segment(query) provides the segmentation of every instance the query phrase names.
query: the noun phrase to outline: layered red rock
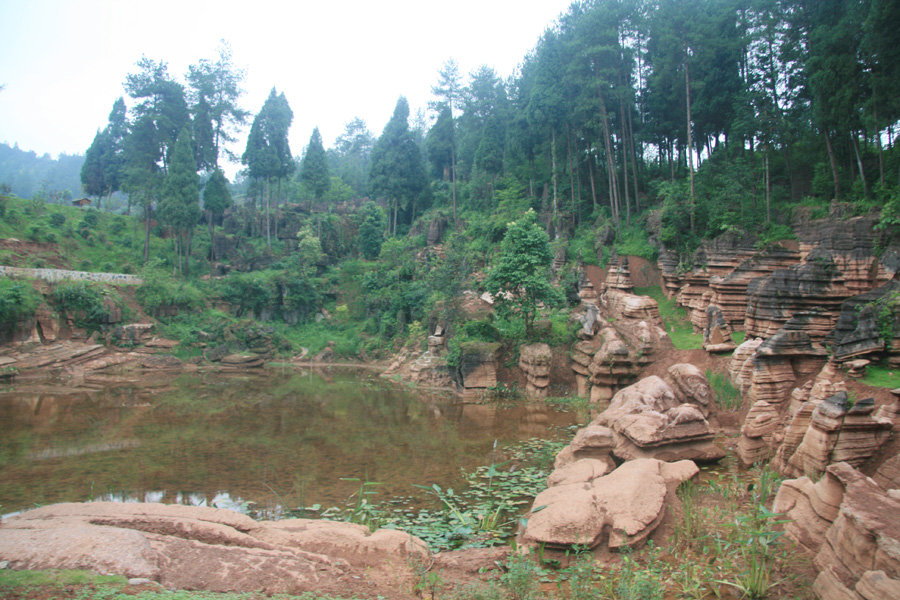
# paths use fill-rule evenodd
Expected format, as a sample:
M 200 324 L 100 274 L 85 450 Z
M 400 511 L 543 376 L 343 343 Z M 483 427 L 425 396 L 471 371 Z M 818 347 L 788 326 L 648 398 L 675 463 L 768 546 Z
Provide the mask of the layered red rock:
M 460 351 L 459 366 L 455 374 L 455 380 L 462 390 L 464 395 L 479 395 L 489 388 L 497 385 L 497 363 L 500 347 L 500 343 L 474 342 L 460 343 Z
M 880 287 L 847 299 L 842 304 L 839 317 L 830 336 L 835 359 L 839 361 L 846 361 L 857 357 L 869 355 L 879 356 L 886 350 L 885 328 L 890 331 L 889 340 L 892 351 L 887 354 L 892 364 L 900 364 L 900 307 L 897 302 L 900 295 L 900 281 L 892 280 Z
M 874 454 L 889 437 L 893 426 L 892 419 L 873 414 L 875 407 L 871 399 L 860 400 L 850 407 L 846 392 L 841 392 L 815 405 L 801 443 L 789 457 L 785 450 L 779 464 L 785 474 L 796 476 L 807 474 L 823 473 L 829 465 L 839 462 L 846 462 L 852 466 L 859 466 Z
M 519 350 L 520 355 L 519 366 L 526 375 L 526 396 L 530 398 L 546 398 L 550 382 L 550 376 L 552 357 L 552 353 L 548 344 L 540 343 L 539 344 L 525 345 L 521 346 Z
M 609 407 L 594 420 L 591 425 L 608 427 L 613 431 L 615 442 L 614 454 L 621 460 L 631 460 L 650 457 L 668 461 L 681 460 L 714 461 L 724 456 L 724 452 L 713 443 L 714 433 L 705 417 L 712 402 L 712 391 L 705 378 L 694 365 L 676 364 L 669 368 L 666 380 L 656 376 L 649 376 L 618 392 L 611 401 Z
M 835 257 L 827 250 L 815 249 L 807 257 L 805 262 L 787 269 L 778 269 L 768 277 L 751 280 L 747 292 L 748 300 L 745 327 L 747 335 L 767 337 L 776 333 L 797 313 L 815 313 L 827 316 L 828 324 L 824 329 L 821 325 L 815 332 L 809 332 L 815 341 L 821 341 L 833 327 L 839 313 L 841 302 L 852 294 L 846 286 L 842 275 L 835 262 Z
M 822 478 L 815 484 L 807 477 L 784 481 L 776 497 L 772 512 L 787 514 L 785 531 L 812 554 L 818 574 L 813 584 L 813 591 L 821 599 L 866 600 L 894 600 L 900 592 L 900 524 L 895 517 L 900 511 L 900 501 L 846 463 L 839 463 L 828 467 Z
M 783 439 L 782 426 L 779 413 L 772 405 L 764 401 L 758 401 L 750 409 L 741 428 L 741 436 L 738 442 L 737 449 L 739 460 L 746 466 L 766 461 L 774 455 Z
M 749 360 L 749 386 L 746 391 L 752 402 L 762 401 L 778 405 L 787 400 L 796 380 L 799 376 L 812 374 L 820 370 L 826 361 L 827 350 L 812 341 L 805 331 L 783 329 L 759 345 Z M 746 361 L 740 373 L 742 385 L 748 385 L 748 374 L 745 370 Z
M 615 266 L 611 266 L 608 270 L 604 285 L 604 289 L 609 290 L 618 290 L 629 294 L 633 293 L 634 287 L 630 273 L 628 257 L 622 257 Z

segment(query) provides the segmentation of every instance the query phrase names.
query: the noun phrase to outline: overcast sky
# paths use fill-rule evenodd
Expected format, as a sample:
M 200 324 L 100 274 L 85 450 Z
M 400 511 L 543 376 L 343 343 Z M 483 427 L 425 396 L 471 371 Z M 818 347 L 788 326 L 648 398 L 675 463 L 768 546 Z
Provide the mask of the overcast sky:
M 0 38 L 4 42 L 0 68 L 0 140 L 40 154 L 84 153 L 98 128 L 104 127 L 114 100 L 125 93 L 121 85 L 142 55 L 169 63 L 169 72 L 182 82 L 188 66 L 202 58 L 216 59 L 219 40 L 224 39 L 232 46 L 234 65 L 247 69 L 242 107 L 256 114 L 273 86 L 286 95 L 295 115 L 290 134 L 291 151 L 298 156 L 318 125 L 326 147 L 331 147 L 347 122 L 358 115 L 378 137 L 401 94 L 408 98 L 412 113 L 426 105 L 441 65 L 449 58 L 456 58 L 463 76 L 486 63 L 502 77 L 510 76 L 544 31 L 568 6 L 571 0 L 456 0 L 452 2 L 327 0 L 241 0 L 154 0 L 150 2 L 123 0 L 0 0 Z M 244 138 L 232 149 L 243 152 Z

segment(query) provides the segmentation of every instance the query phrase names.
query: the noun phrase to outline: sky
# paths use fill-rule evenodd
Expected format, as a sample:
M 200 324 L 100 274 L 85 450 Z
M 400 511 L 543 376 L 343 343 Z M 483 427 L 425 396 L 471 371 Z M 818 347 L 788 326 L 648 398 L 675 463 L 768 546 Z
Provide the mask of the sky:
M 401 95 L 407 97 L 413 114 L 432 98 L 430 91 L 444 62 L 453 57 L 464 77 L 482 65 L 492 67 L 502 78 L 508 77 L 572 0 L 456 0 L 452 2 L 406 1 L 308 0 L 194 0 L 139 2 L 131 0 L 0 0 L 0 39 L 5 40 L 0 67 L 0 141 L 40 154 L 85 153 L 98 129 L 104 128 L 115 99 L 125 94 L 122 84 L 141 56 L 168 63 L 170 73 L 182 83 L 189 66 L 204 58 L 214 60 L 221 39 L 231 44 L 234 66 L 247 69 L 241 106 L 255 115 L 273 86 L 285 94 L 295 115 L 289 138 L 292 153 L 299 156 L 317 125 L 328 148 L 352 118 L 361 117 L 375 136 L 380 135 Z M 241 154 L 249 124 L 232 150 Z M 225 169 L 233 175 L 238 165 Z

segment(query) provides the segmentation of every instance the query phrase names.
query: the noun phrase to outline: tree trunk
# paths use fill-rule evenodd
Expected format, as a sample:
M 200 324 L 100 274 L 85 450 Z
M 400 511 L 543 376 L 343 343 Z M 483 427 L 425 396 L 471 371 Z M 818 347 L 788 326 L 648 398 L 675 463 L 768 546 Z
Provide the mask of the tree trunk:
M 824 134 L 826 143 L 826 147 L 833 176 L 835 196 L 834 200 L 840 200 L 841 194 L 840 180 L 833 149 L 828 132 L 825 129 Z
M 857 136 L 851 131 L 851 141 L 856 157 L 860 175 L 863 185 L 864 197 L 868 199 L 869 195 L 868 186 L 865 174 L 864 168 L 859 149 Z
M 451 137 L 451 164 L 452 186 L 452 202 L 454 225 L 454 229 L 458 231 L 457 206 L 456 173 L 455 146 L 455 139 Z
M 623 172 L 623 186 L 626 209 L 626 226 L 630 226 L 631 211 L 629 193 L 628 159 L 626 129 L 624 115 L 624 102 L 620 97 L 620 113 L 622 138 Z
M 266 227 L 266 232 L 267 248 L 270 253 L 271 251 L 271 244 L 270 221 L 270 179 L 267 175 L 266 182 L 266 205 L 265 209 Z
M 210 248 L 209 259 L 211 263 L 215 261 L 214 231 L 214 216 L 212 211 L 207 211 L 208 228 L 210 240 Z
M 685 42 L 684 49 L 685 79 L 686 83 L 686 101 L 687 157 L 690 181 L 690 225 L 692 234 L 696 234 L 695 215 L 695 191 L 693 161 L 692 126 L 690 88 L 690 82 L 687 46 Z
M 554 233 L 554 238 L 558 237 L 558 203 L 557 180 L 556 142 L 555 131 L 554 127 L 551 131 L 551 157 L 552 169 L 551 178 L 553 190 L 552 205 L 552 222 Z
M 591 189 L 592 199 L 592 212 L 595 212 L 597 207 L 597 198 L 594 174 L 594 164 L 595 162 L 593 153 L 589 149 L 588 160 L 589 158 L 588 167 L 589 177 Z
M 637 164 L 634 138 L 632 113 L 629 109 L 627 118 L 628 128 L 628 136 L 632 167 L 635 205 L 636 212 L 640 213 L 640 210 Z
M 144 241 L 143 262 L 146 264 L 149 260 L 149 252 L 150 230 L 151 230 L 150 226 L 152 215 L 152 205 L 149 203 L 145 210 L 145 234 Z
M 570 203 L 571 201 L 570 211 L 576 210 L 575 180 L 574 175 L 573 156 L 571 144 L 571 129 L 568 123 L 567 126 L 567 149 L 570 184 Z M 570 216 L 571 218 L 571 211 Z
M 771 221 L 770 192 L 770 180 L 769 157 L 769 152 L 767 147 L 764 154 L 765 166 L 765 184 L 766 206 L 766 225 L 769 225 Z
M 606 108 L 605 101 L 601 85 L 602 84 L 598 83 L 598 93 L 600 104 L 601 119 L 603 127 L 604 144 L 609 183 L 610 203 L 617 234 L 620 227 L 620 206 L 618 192 L 617 171 L 615 161 L 615 155 L 613 150 L 608 115 Z

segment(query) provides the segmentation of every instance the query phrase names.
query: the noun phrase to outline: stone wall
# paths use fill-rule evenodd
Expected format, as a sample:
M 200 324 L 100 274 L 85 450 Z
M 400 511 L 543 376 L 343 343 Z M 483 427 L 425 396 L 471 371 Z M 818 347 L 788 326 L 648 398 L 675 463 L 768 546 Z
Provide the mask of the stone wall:
M 111 273 L 100 273 L 39 268 L 24 268 L 4 266 L 0 266 L 0 276 L 38 279 L 52 283 L 67 280 L 79 280 L 99 282 L 114 285 L 139 285 L 143 283 L 142 279 L 135 275 Z

